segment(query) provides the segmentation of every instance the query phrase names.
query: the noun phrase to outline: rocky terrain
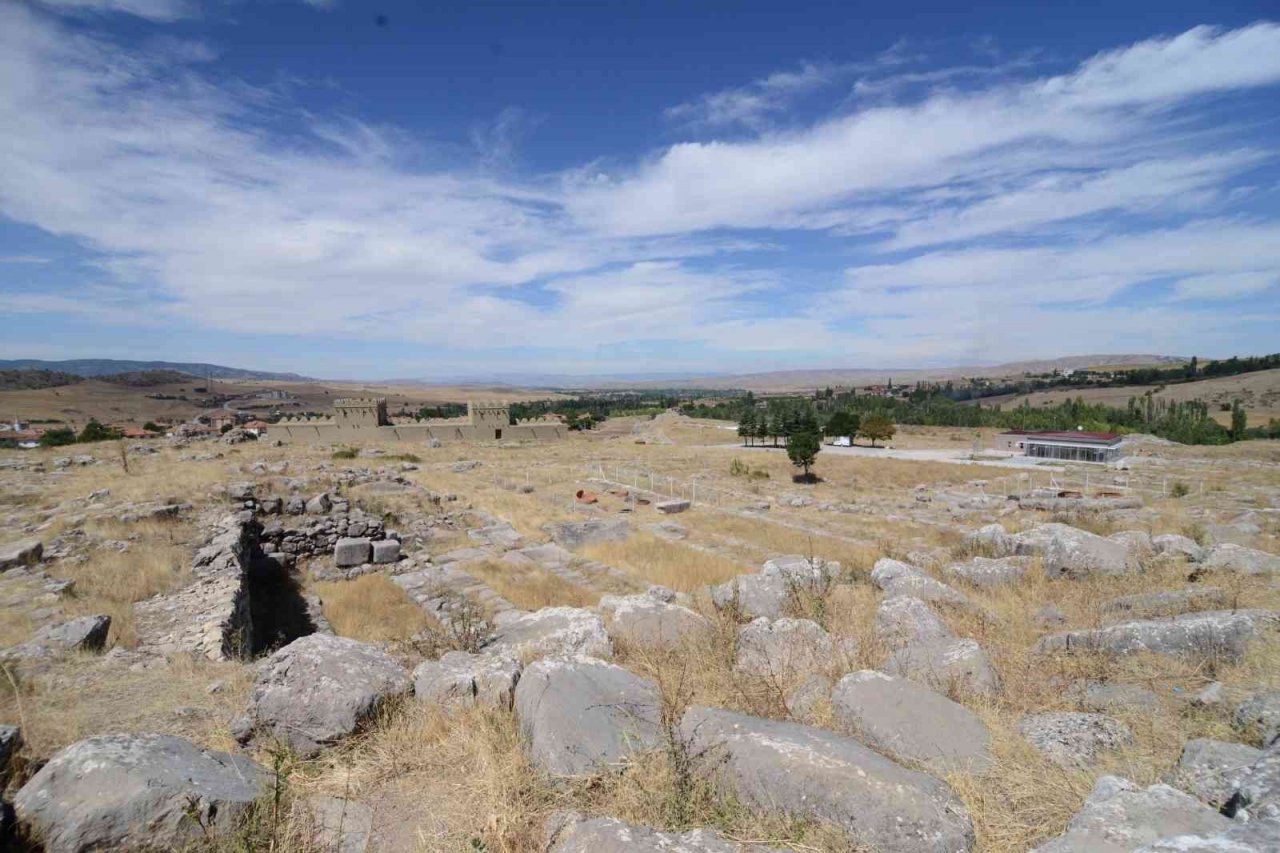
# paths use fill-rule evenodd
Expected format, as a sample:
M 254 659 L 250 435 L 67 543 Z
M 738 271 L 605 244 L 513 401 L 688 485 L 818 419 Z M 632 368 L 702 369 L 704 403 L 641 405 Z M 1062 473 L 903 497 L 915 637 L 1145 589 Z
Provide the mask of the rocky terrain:
M 4 847 L 21 850 L 572 851 L 1264 851 L 1280 849 L 1280 452 L 1264 441 L 1219 448 L 1152 447 L 1141 464 L 1189 488 L 1147 493 L 1095 468 L 1089 491 L 1059 490 L 975 465 L 820 456 L 818 484 L 793 484 L 784 454 L 752 452 L 757 476 L 736 478 L 715 426 L 665 417 L 552 446 L 364 447 L 356 458 L 332 457 L 333 448 L 179 442 L 150 453 L 104 446 L 76 457 L 43 450 L 0 455 L 0 772 L 4 794 Z

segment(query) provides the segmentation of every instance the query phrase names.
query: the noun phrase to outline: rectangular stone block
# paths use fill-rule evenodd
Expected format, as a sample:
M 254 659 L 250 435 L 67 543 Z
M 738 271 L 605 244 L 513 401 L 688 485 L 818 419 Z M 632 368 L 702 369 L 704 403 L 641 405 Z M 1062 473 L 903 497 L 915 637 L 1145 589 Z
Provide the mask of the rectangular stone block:
M 690 508 L 690 500 L 678 499 L 655 504 L 655 509 L 660 512 L 666 514 L 671 514 L 682 513 Z
M 337 541 L 334 547 L 334 556 L 335 564 L 341 568 L 354 567 L 370 561 L 372 550 L 372 544 L 368 538 L 342 538 Z
M 400 542 L 392 539 L 376 541 L 372 545 L 373 564 L 389 564 L 398 561 L 400 554 Z

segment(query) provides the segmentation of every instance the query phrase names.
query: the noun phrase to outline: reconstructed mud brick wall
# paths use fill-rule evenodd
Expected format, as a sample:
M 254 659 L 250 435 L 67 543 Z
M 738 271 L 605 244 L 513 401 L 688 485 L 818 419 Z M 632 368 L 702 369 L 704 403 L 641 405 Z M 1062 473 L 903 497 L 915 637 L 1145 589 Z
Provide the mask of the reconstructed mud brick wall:
M 320 443 L 391 442 L 397 441 L 423 443 L 433 441 L 557 440 L 565 437 L 565 426 L 551 422 L 510 424 L 509 406 L 493 403 L 483 404 L 469 403 L 467 420 L 398 424 L 392 424 L 387 416 L 385 399 L 365 398 L 347 398 L 335 400 L 335 412 L 331 418 L 293 418 L 283 420 L 271 427 L 270 436 L 291 442 Z

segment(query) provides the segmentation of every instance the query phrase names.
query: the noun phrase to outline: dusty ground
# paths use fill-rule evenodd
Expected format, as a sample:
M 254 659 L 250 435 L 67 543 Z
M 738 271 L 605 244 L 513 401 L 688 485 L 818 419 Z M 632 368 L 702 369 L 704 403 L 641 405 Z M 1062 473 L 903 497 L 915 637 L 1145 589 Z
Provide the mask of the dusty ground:
M 602 593 L 659 583 L 685 593 L 722 628 L 715 643 L 661 657 L 622 648 L 619 662 L 678 689 L 682 702 L 718 705 L 765 716 L 787 716 L 780 686 L 747 680 L 732 671 L 734 626 L 715 613 L 704 590 L 784 553 L 840 561 L 847 584 L 805 612 L 831 632 L 860 640 L 858 667 L 878 666 L 880 650 L 870 629 L 880 596 L 866 577 L 878 557 L 957 554 L 966 532 L 998 518 L 1011 532 L 1048 520 L 1067 520 L 1103 535 L 1124 529 L 1181 533 L 1200 540 L 1224 536 L 1280 554 L 1280 444 L 1254 441 L 1220 448 L 1148 447 L 1142 469 L 1125 481 L 1149 489 L 1139 512 L 1064 519 L 1007 505 L 1003 496 L 1020 487 L 1016 475 L 948 463 L 819 455 L 817 483 L 797 483 L 784 451 L 738 449 L 726 424 L 665 416 L 610 421 L 602 430 L 557 444 L 366 448 L 359 459 L 332 459 L 331 448 L 202 443 L 129 457 L 126 471 L 115 444 L 92 447 L 97 464 L 54 467 L 67 450 L 0 453 L 0 543 L 35 535 L 59 556 L 46 562 L 50 575 L 77 581 L 75 595 L 52 603 L 4 586 L 0 646 L 19 642 L 44 622 L 88 612 L 113 615 L 112 645 L 133 646 L 132 603 L 184 585 L 202 514 L 225 505 L 222 485 L 249 480 L 265 493 L 336 491 L 403 531 L 439 512 L 418 496 L 343 485 L 347 471 L 401 479 L 440 494 L 456 494 L 455 509 L 507 520 L 530 542 L 546 541 L 545 525 L 559 520 L 626 516 L 633 534 L 625 541 L 589 546 L 578 555 L 621 570 L 618 589 L 575 585 L 540 570 L 478 565 L 473 574 L 520 607 L 593 606 Z M 1117 595 L 1186 585 L 1187 566 L 1164 563 L 1136 576 L 1052 582 L 1042 578 L 999 591 L 966 590 L 994 619 L 944 612 L 955 631 L 985 646 L 1004 682 L 996 699 L 959 695 L 993 730 L 997 766 L 991 773 L 948 777 L 971 811 L 982 851 L 1020 851 L 1060 832 L 1100 774 L 1117 773 L 1145 785 L 1158 780 L 1176 760 L 1183 741 L 1204 735 L 1236 739 L 1226 711 L 1189 710 L 1184 697 L 1217 679 L 1235 696 L 1280 683 L 1280 638 L 1258 643 L 1242 662 L 1206 669 L 1158 658 L 1042 660 L 1030 649 L 1046 629 L 1035 616 L 1047 604 L 1062 609 L 1068 627 L 1092 627 L 1102 622 L 1101 602 Z M 451 717 L 412 701 L 339 750 L 287 767 L 292 794 L 329 793 L 375 804 L 377 850 L 538 850 L 544 817 L 566 806 L 654 825 L 714 824 L 736 838 L 760 839 L 792 850 L 850 850 L 849 843 L 822 827 L 747 812 L 700 783 L 686 807 L 673 811 L 674 782 L 660 754 L 644 759 L 624 776 L 565 788 L 547 783 L 524 758 L 513 716 L 491 711 Z M 180 659 L 141 667 L 125 655 L 77 656 L 47 672 L 0 682 L 0 722 L 21 723 L 26 741 L 22 778 L 64 745 L 89 734 L 116 731 L 169 731 L 221 749 L 234 748 L 228 723 L 244 702 L 254 675 L 249 665 Z M 1088 770 L 1064 770 L 1033 753 L 1017 733 L 1017 720 L 1027 712 L 1069 707 L 1061 685 L 1084 676 L 1147 687 L 1161 698 L 1155 710 L 1115 712 L 1134 729 L 1134 742 Z M 314 582 L 303 566 L 304 582 L 320 596 L 336 632 L 385 645 L 411 666 L 433 652 L 409 641 L 432 624 L 383 574 L 352 581 Z M 179 520 L 124 524 L 115 519 L 124 503 L 178 498 L 194 505 Z M 925 449 L 969 446 L 976 431 L 903 427 L 894 446 Z M 1263 578 L 1229 578 L 1236 606 L 1280 609 L 1280 588 Z M 470 544 L 462 530 L 438 529 L 412 546 L 434 555 Z M 661 516 L 648 501 L 673 495 L 694 499 L 694 508 L 677 516 Z M 285 476 L 253 473 L 257 463 L 289 463 Z M 1094 468 L 1092 489 L 1121 487 Z M 1187 485 L 1184 497 L 1162 496 L 1170 481 Z M 578 490 L 595 492 L 596 504 L 575 500 Z M 1 466 L 43 461 L 43 471 Z M 277 849 L 308 849 L 296 839 Z

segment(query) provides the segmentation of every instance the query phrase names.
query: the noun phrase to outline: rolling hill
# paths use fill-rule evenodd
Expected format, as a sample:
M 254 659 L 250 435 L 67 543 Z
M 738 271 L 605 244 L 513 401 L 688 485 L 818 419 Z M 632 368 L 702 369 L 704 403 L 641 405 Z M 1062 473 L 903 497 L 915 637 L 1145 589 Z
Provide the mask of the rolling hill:
M 162 361 L 142 361 L 107 359 L 80 359 L 57 361 L 30 359 L 0 360 L 0 370 L 42 370 L 60 372 L 88 378 L 130 373 L 140 373 L 156 371 L 172 371 L 200 378 L 265 380 L 278 381 L 309 381 L 309 378 L 295 373 L 283 373 L 251 370 L 206 363 L 185 363 Z

